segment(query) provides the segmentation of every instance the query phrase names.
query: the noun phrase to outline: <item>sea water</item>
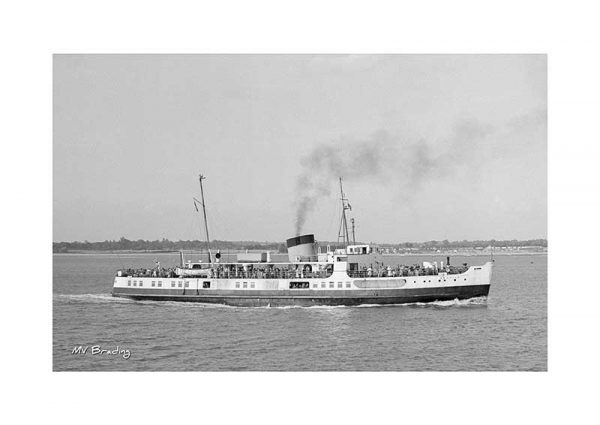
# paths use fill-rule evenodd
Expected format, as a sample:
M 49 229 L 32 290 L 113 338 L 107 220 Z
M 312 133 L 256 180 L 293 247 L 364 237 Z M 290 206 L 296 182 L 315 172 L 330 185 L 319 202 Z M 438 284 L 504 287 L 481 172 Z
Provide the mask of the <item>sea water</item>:
M 156 259 L 165 267 L 178 264 L 178 254 L 55 254 L 53 258 L 53 370 L 58 371 L 130 371 L 474 371 L 506 370 L 547 371 L 547 255 L 496 255 L 491 289 L 488 298 L 386 306 L 249 308 L 177 302 L 137 301 L 111 297 L 110 293 L 116 269 L 127 267 L 153 267 Z M 445 256 L 379 256 L 385 265 L 414 264 L 424 261 L 445 261 Z M 488 256 L 450 257 L 453 264 L 479 265 L 489 260 Z

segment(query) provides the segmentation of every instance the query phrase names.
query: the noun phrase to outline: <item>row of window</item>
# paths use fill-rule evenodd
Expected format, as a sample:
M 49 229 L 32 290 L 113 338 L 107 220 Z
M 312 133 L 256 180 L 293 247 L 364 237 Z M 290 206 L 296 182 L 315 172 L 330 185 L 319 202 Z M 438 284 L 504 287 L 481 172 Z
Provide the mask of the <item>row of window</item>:
M 289 285 L 289 289 L 308 289 L 310 285 L 309 282 L 296 282 L 292 281 Z M 250 281 L 250 286 L 248 286 L 248 282 L 236 282 L 236 288 L 255 288 L 255 283 Z M 176 288 L 174 287 L 183 288 L 185 283 L 185 288 L 189 288 L 189 282 L 184 283 L 180 281 L 179 282 L 171 281 L 171 288 Z M 128 280 L 128 286 L 136 286 L 143 287 L 143 281 Z M 321 282 L 321 288 L 325 288 L 329 287 L 331 289 L 335 288 L 335 282 Z M 151 281 L 151 287 L 162 287 L 162 281 Z M 210 289 L 210 281 L 204 281 L 202 287 L 204 289 Z M 343 288 L 343 282 L 337 282 L 337 288 L 339 289 Z M 319 283 L 313 283 L 312 287 L 315 289 L 319 288 Z M 352 286 L 350 282 L 346 282 L 344 287 L 349 288 Z M 412 283 L 418 283 L 415 279 Z M 439 278 L 437 282 L 442 282 Z M 468 279 L 464 278 L 465 282 Z M 431 280 L 426 281 L 431 283 Z M 455 282 L 458 279 L 454 279 Z
M 336 286 L 335 282 L 331 282 L 325 283 L 327 282 L 321 282 L 320 287 L 323 288 L 327 288 L 327 287 L 331 289 L 335 288 Z M 337 287 L 338 289 L 342 289 L 344 287 L 344 283 L 342 282 L 337 282 Z M 312 286 L 314 290 L 315 289 L 319 288 L 319 284 L 314 282 Z M 345 282 L 345 287 L 347 288 L 351 288 L 352 286 L 350 282 Z M 308 286 L 303 286 L 303 288 L 308 288 Z M 290 289 L 292 289 L 291 282 L 290 284 Z
M 297 282 L 293 281 L 289 283 L 289 289 L 310 289 L 310 282 Z M 238 288 L 244 288 L 249 289 L 255 288 L 255 282 L 236 282 L 235 287 Z M 328 285 L 325 281 L 321 283 L 321 288 L 326 288 L 328 287 L 332 289 L 336 287 L 335 282 L 329 282 Z M 341 290 L 344 286 L 343 282 L 337 282 L 337 288 Z M 319 289 L 319 284 L 317 283 L 312 284 L 313 289 Z M 351 288 L 352 286 L 350 282 L 346 282 L 345 285 L 346 288 Z
M 137 287 L 135 286 L 143 287 L 143 281 L 140 280 L 139 283 L 135 280 L 128 280 L 127 286 L 132 286 Z M 179 282 L 171 281 L 171 288 L 175 288 L 176 287 L 180 288 L 184 287 L 184 283 L 180 281 Z M 152 287 L 162 287 L 162 281 L 152 281 L 151 284 Z M 203 282 L 203 288 L 210 288 L 210 282 Z M 185 282 L 185 288 L 189 288 L 189 282 Z
M 290 289 L 310 289 L 310 282 L 290 282 Z M 255 283 L 251 281 L 249 285 L 248 282 L 236 282 L 234 287 L 239 288 L 245 289 L 251 288 L 249 289 L 255 288 Z M 337 282 L 337 289 L 342 289 L 344 286 L 343 282 Z M 333 289 L 336 287 L 335 282 L 329 282 L 329 288 Z M 327 288 L 327 282 L 321 282 L 321 288 Z M 319 284 L 317 283 L 313 283 L 313 289 L 319 289 Z M 352 284 L 350 282 L 346 282 L 346 288 L 352 288 Z
M 330 282 L 329 281 L 328 286 L 330 289 L 335 287 L 335 283 L 334 282 Z M 338 289 L 343 288 L 343 283 L 341 282 L 337 282 L 337 287 Z M 351 286 L 352 286 L 350 282 L 346 282 L 345 284 L 346 288 L 351 288 Z M 321 288 L 324 288 L 328 285 L 324 282 L 321 283 Z M 313 284 L 313 288 L 317 288 L 318 286 L 318 284 Z
M 413 283 L 417 283 L 416 279 L 415 281 L 414 279 Z M 456 277 L 454 280 L 453 278 L 453 281 L 457 281 Z M 441 282 L 441 279 L 438 279 L 438 282 Z M 429 280 L 425 282 L 429 282 L 430 284 L 431 280 Z M 465 281 L 468 279 L 464 278 Z
M 128 280 L 128 286 L 138 286 L 138 281 L 134 280 L 135 281 Z M 143 287 L 143 281 L 139 281 L 139 287 Z M 159 282 L 158 287 L 162 286 L 162 284 L 163 283 Z M 152 286 L 155 286 L 155 282 L 152 282 Z

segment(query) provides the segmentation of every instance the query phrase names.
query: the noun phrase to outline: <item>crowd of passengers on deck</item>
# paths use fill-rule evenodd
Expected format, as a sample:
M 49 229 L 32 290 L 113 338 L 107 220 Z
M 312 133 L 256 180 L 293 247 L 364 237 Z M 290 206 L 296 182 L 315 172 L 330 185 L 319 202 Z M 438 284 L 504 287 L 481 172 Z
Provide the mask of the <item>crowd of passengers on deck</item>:
M 164 268 L 157 266 L 151 269 L 143 268 L 130 268 L 118 271 L 117 274 L 118 276 L 129 277 L 152 277 L 169 278 L 173 278 L 178 277 L 177 268 L 175 267 L 168 268 Z
M 287 279 L 294 278 L 328 278 L 333 272 L 333 264 L 319 265 L 302 264 L 298 265 L 262 265 L 258 266 L 253 264 L 242 265 L 236 264 L 225 264 L 213 265 L 204 269 L 184 269 L 185 273 L 180 273 L 177 267 L 163 268 L 159 264 L 152 269 L 142 268 L 130 268 L 118 271 L 116 275 L 126 277 L 148 277 L 171 278 L 183 276 L 197 276 L 223 278 Z M 392 266 L 385 266 L 382 262 L 375 265 L 363 266 L 359 269 L 353 269 L 346 271 L 350 277 L 400 277 L 413 276 L 436 275 L 441 272 L 452 274 L 464 273 L 467 269 L 467 264 L 463 263 L 461 267 L 450 266 L 440 267 L 427 267 L 417 264 L 409 266 L 402 265 Z
M 289 278 L 328 278 L 333 272 L 333 264 L 323 265 L 312 265 L 308 264 L 300 265 L 262 265 L 258 266 L 253 264 L 242 265 L 236 264 L 229 265 L 223 264 L 212 268 L 211 272 L 212 277 L 221 278 L 247 278 L 266 279 Z
M 351 277 L 400 277 L 417 276 L 436 275 L 440 273 L 456 274 L 463 273 L 468 270 L 467 263 L 463 263 L 462 267 L 448 266 L 438 268 L 437 265 L 431 267 L 427 267 L 417 264 L 406 266 L 407 265 L 386 266 L 382 263 L 378 263 L 374 268 L 373 265 L 365 266 L 358 270 L 348 270 L 348 275 Z

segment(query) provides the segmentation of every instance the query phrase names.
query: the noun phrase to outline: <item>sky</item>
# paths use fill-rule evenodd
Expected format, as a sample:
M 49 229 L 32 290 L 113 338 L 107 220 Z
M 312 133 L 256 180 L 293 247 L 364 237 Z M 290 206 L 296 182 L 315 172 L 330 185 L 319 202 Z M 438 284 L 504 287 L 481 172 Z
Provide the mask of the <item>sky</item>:
M 543 55 L 55 55 L 53 61 L 53 241 L 126 239 L 204 239 L 202 216 L 194 208 L 193 197 L 200 197 L 198 175 L 202 172 L 210 239 L 226 240 L 282 241 L 299 233 L 314 233 L 318 240 L 337 240 L 340 215 L 339 176 L 352 208 L 348 213 L 356 222 L 356 240 L 368 242 L 545 238 L 547 234 L 547 57 Z

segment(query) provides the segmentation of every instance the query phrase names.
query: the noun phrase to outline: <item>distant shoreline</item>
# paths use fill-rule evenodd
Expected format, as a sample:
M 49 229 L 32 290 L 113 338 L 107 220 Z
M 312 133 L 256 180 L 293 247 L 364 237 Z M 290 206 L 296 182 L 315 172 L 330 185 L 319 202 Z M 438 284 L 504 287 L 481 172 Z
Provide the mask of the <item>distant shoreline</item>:
M 69 252 L 53 252 L 53 255 L 140 255 L 145 254 L 149 255 L 166 254 L 178 254 L 180 251 L 142 251 L 128 250 L 102 251 L 82 250 L 78 251 L 74 250 Z M 386 253 L 378 254 L 379 253 L 367 254 L 371 256 L 396 257 L 417 256 L 491 256 L 490 252 L 459 251 L 457 252 L 422 252 L 400 253 L 390 254 Z M 494 251 L 493 256 L 504 256 L 547 255 L 548 251 L 520 251 L 510 252 Z M 247 250 L 239 250 L 235 251 L 222 252 L 222 254 L 233 254 L 245 253 Z M 273 255 L 288 255 L 285 253 L 270 253 Z M 195 256 L 200 253 L 194 253 Z M 259 252 L 254 250 L 252 251 Z
M 382 255 L 437 255 L 445 253 L 454 254 L 460 253 L 466 255 L 484 255 L 491 252 L 500 255 L 508 254 L 535 253 L 547 252 L 547 239 L 509 240 L 491 240 L 436 241 L 391 243 L 353 243 L 353 245 L 369 245 L 376 252 Z M 109 240 L 93 242 L 52 242 L 53 253 L 85 253 L 102 254 L 109 253 L 136 254 L 143 253 L 162 254 L 181 251 L 188 252 L 206 252 L 207 243 L 199 240 L 187 240 L 171 241 L 166 239 L 158 240 L 130 240 L 122 237 L 118 240 Z M 275 254 L 287 254 L 287 243 L 251 241 L 232 241 L 210 240 L 213 252 L 219 250 L 223 253 L 268 252 Z M 322 251 L 338 248 L 345 245 L 339 241 L 318 241 L 318 248 Z

